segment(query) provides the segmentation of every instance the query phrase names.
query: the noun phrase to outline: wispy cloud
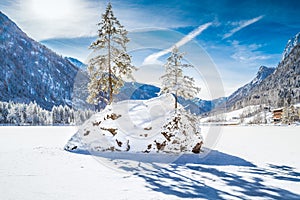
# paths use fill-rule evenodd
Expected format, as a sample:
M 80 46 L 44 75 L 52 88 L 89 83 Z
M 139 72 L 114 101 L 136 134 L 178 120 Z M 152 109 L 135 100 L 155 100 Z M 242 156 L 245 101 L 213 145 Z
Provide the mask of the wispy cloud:
M 248 20 L 239 22 L 238 25 L 239 26 L 231 30 L 223 36 L 223 39 L 229 38 L 230 37 L 237 32 L 246 27 L 262 19 L 265 16 L 258 16 L 258 17 Z
M 264 62 L 265 61 L 271 58 L 271 56 L 260 51 L 258 50 L 263 46 L 259 44 L 242 45 L 237 41 L 233 41 L 232 43 L 232 47 L 233 47 L 235 51 L 232 55 L 231 58 L 241 63 L 248 64 L 246 65 L 256 67 L 263 64 Z
M 158 58 L 172 51 L 172 50 L 175 46 L 179 48 L 180 47 L 184 45 L 193 39 L 200 34 L 210 26 L 212 25 L 212 22 L 210 22 L 205 24 L 204 24 L 200 26 L 194 30 L 184 37 L 171 47 L 156 53 L 152 54 L 145 58 L 144 63 L 143 61 L 144 66 L 146 64 L 157 64 L 159 63 Z

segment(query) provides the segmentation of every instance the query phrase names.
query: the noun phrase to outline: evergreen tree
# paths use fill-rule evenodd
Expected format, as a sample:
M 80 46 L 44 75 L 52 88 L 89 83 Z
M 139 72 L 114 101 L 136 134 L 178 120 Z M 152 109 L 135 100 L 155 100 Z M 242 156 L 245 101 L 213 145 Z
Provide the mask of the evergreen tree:
M 21 121 L 21 118 L 18 105 L 17 105 L 13 103 L 12 103 L 10 108 L 9 113 L 7 116 L 7 119 L 10 124 L 20 125 Z
M 110 104 L 113 100 L 113 94 L 117 94 L 124 83 L 123 77 L 125 77 L 133 80 L 132 73 L 136 68 L 131 65 L 131 58 L 128 54 L 126 48 L 126 44 L 130 41 L 127 37 L 127 32 L 114 15 L 113 13 L 111 4 L 109 3 L 104 14 L 102 16 L 102 21 L 98 25 L 99 27 L 97 40 L 90 45 L 90 49 L 94 49 L 94 54 L 95 56 L 90 59 L 88 65 L 88 70 L 90 78 L 90 82 L 88 86 L 89 95 L 86 102 L 97 105 L 101 102 L 103 102 Z
M 70 108 L 68 106 L 64 106 L 64 110 L 63 117 L 64 124 L 70 124 Z
M 64 124 L 64 109 L 62 105 L 59 105 L 58 110 L 58 119 L 57 119 L 59 124 Z
M 71 108 L 67 106 L 53 106 L 52 110 L 50 111 L 42 109 L 36 102 L 30 102 L 29 104 L 9 102 L 0 102 L 0 124 L 23 125 L 34 125 L 32 126 L 40 125 L 44 125 L 75 124 L 75 113 L 82 116 L 80 123 L 84 122 L 84 121 L 92 116 L 94 112 L 90 110 L 78 110 L 76 111 Z
M 160 93 L 172 93 L 175 97 L 175 112 L 171 118 L 167 119 L 165 124 L 163 125 L 161 134 L 165 137 L 165 141 L 162 142 L 168 146 L 164 151 L 174 151 L 183 152 L 192 147 L 194 153 L 199 153 L 201 148 L 202 139 L 197 121 L 198 121 L 197 117 L 189 112 L 188 112 L 183 108 L 178 109 L 178 96 L 188 99 L 195 98 L 196 94 L 199 92 L 200 88 L 196 87 L 193 78 L 183 74 L 183 68 L 190 67 L 194 67 L 191 65 L 182 63 L 183 54 L 178 51 L 176 46 L 172 51 L 170 56 L 167 60 L 167 62 L 165 65 L 165 74 L 161 77 L 162 81 L 162 88 Z
M 9 114 L 8 103 L 4 102 L 1 102 L 0 105 L 0 123 L 3 124 L 7 123 L 7 115 Z
M 21 118 L 21 124 L 25 124 L 27 119 L 27 115 L 26 111 L 27 113 L 26 109 L 27 105 L 25 104 L 21 104 L 19 105 L 20 109 L 19 110 Z
M 28 106 L 27 107 L 27 117 L 28 115 L 26 122 L 31 125 L 35 125 L 33 123 L 34 111 L 34 107 L 35 107 L 34 103 L 30 102 Z
M 169 58 L 168 57 L 167 62 L 165 65 L 165 74 L 161 77 L 162 81 L 162 88 L 160 93 L 172 93 L 175 97 L 175 111 L 177 111 L 178 97 L 179 96 L 180 96 L 187 99 L 191 99 L 195 97 L 196 95 L 200 90 L 201 89 L 197 87 L 196 88 L 194 79 L 192 77 L 186 76 L 183 73 L 183 68 L 189 67 L 193 67 L 193 65 L 187 64 L 183 64 L 181 60 L 182 60 L 184 54 L 179 52 L 177 47 L 174 47 Z
M 58 107 L 54 106 L 52 108 L 51 114 L 52 112 L 52 123 L 55 124 L 57 123 L 57 108 Z
M 35 101 L 34 104 L 32 112 L 32 120 L 33 118 L 32 124 L 34 125 L 38 125 L 40 124 L 39 113 L 39 108 L 37 104 L 36 103 Z

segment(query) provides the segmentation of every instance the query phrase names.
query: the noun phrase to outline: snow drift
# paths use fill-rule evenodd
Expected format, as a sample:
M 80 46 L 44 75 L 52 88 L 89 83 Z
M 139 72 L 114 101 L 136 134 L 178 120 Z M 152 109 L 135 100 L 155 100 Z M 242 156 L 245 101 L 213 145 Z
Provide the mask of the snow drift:
M 187 112 L 180 106 L 179 112 L 175 113 L 174 108 L 174 96 L 167 94 L 148 100 L 131 100 L 118 102 L 106 107 L 104 110 L 94 115 L 81 126 L 77 132 L 68 142 L 65 146 L 65 150 L 76 152 L 90 152 L 117 151 L 152 153 L 158 152 L 173 153 L 190 152 L 199 153 L 202 143 L 202 138 L 200 134 L 200 130 L 195 116 Z

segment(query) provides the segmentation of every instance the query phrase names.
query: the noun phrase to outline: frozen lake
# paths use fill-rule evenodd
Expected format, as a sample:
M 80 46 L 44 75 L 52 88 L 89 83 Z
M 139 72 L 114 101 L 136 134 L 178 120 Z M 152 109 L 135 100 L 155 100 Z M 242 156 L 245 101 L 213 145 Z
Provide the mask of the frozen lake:
M 204 199 L 300 199 L 300 127 L 248 126 L 234 126 L 230 127 L 223 127 L 217 142 L 213 146 L 213 150 L 204 159 L 194 155 L 186 155 L 173 163 L 154 162 L 141 162 L 133 155 L 127 159 L 113 159 L 114 154 L 108 154 L 101 158 L 89 155 L 75 154 L 62 150 L 68 140 L 76 131 L 76 127 L 0 127 L 0 199 L 26 200 L 43 199 L 62 199 L 66 200 L 73 199 L 187 199 L 191 198 Z M 203 127 L 204 135 L 209 127 Z M 161 156 L 162 161 L 167 156 Z M 147 160 L 147 155 L 142 156 Z

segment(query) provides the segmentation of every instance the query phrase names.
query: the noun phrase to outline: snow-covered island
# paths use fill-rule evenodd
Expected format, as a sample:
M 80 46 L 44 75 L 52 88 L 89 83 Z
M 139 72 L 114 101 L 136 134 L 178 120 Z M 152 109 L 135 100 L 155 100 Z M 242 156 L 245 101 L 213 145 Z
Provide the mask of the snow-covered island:
M 76 152 L 84 152 L 121 151 L 145 153 L 161 152 L 170 153 L 175 153 L 190 152 L 199 153 L 203 140 L 200 133 L 200 128 L 198 122 L 197 117 L 184 110 L 179 104 L 179 109 L 175 111 L 174 106 L 174 98 L 172 94 L 167 94 L 148 100 L 131 100 L 118 102 L 108 106 L 102 111 L 94 115 L 81 126 L 78 131 L 65 146 L 65 150 Z

